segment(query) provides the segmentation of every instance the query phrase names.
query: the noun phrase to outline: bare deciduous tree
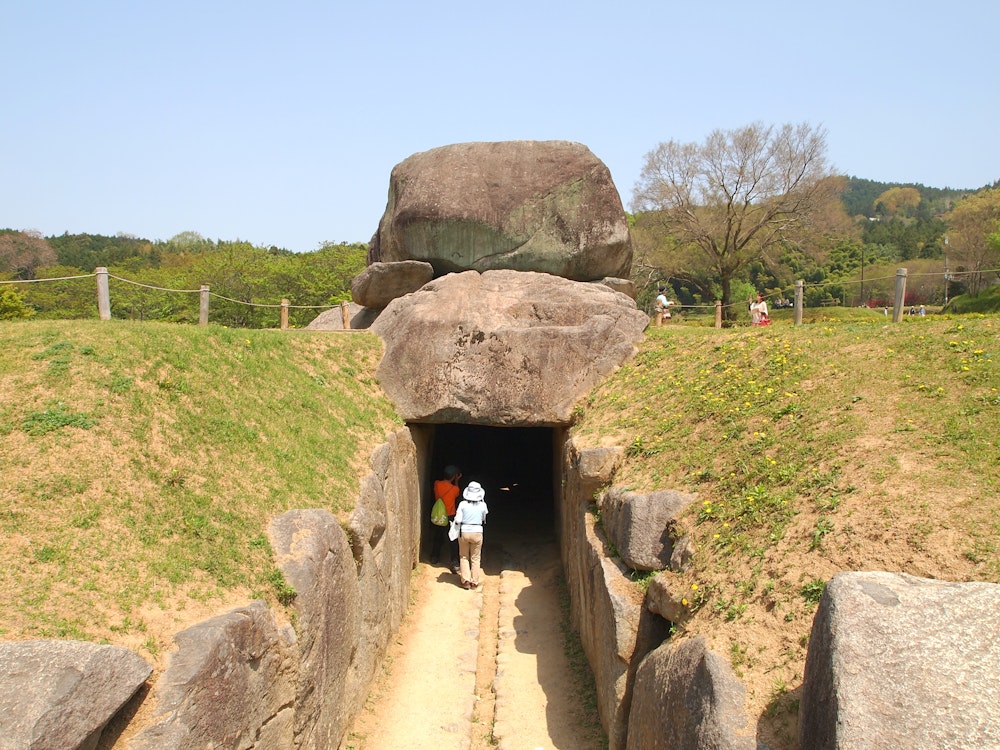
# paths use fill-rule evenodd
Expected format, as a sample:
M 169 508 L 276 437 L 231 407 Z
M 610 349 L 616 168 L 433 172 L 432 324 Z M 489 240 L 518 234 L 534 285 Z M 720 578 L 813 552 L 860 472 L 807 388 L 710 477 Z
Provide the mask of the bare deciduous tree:
M 949 246 L 954 260 L 967 271 L 961 279 L 966 282 L 970 294 L 976 295 L 996 278 L 996 270 L 1000 264 L 1000 248 L 990 237 L 1000 231 L 1000 189 L 995 188 L 976 193 L 961 200 L 947 217 Z
M 56 263 L 57 258 L 56 254 L 41 234 L 34 230 L 25 231 L 3 230 L 0 233 L 0 272 L 5 272 L 17 278 L 28 279 L 33 278 L 36 269 L 41 266 L 52 265 Z
M 703 269 L 678 267 L 672 271 L 679 276 L 703 274 L 706 266 L 718 280 L 727 319 L 732 319 L 731 283 L 750 262 L 767 259 L 767 252 L 789 241 L 794 243 L 814 229 L 811 224 L 836 196 L 837 185 L 827 165 L 825 130 L 805 124 L 771 127 L 758 122 L 738 129 L 712 132 L 703 144 L 666 142 L 647 154 L 643 170 L 633 192 L 633 212 L 653 212 L 664 222 L 664 229 L 676 238 L 682 251 L 675 256 L 680 264 L 701 263 Z

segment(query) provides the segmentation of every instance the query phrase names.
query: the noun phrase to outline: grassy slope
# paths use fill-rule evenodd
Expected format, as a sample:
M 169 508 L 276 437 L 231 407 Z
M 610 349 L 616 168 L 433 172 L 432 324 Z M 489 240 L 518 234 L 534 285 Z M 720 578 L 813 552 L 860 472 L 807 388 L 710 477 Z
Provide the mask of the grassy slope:
M 4 477 L 0 513 L 0 639 L 75 638 L 124 644 L 159 664 L 179 627 L 251 597 L 278 601 L 284 584 L 272 564 L 264 531 L 269 518 L 289 508 L 324 507 L 341 514 L 353 506 L 369 452 L 400 422 L 372 376 L 382 350 L 377 338 L 369 335 L 235 330 L 159 324 L 82 322 L 10 322 L 0 325 L 0 463 Z
M 585 444 L 621 444 L 629 451 L 618 481 L 639 490 L 676 489 L 698 492 L 699 500 L 683 526 L 699 545 L 692 569 L 671 581 L 693 612 L 683 631 L 704 634 L 733 664 L 748 686 L 749 709 L 763 738 L 776 748 L 791 747 L 807 637 L 821 585 L 839 570 L 883 569 L 951 580 L 1000 580 L 998 475 L 1000 420 L 1000 319 L 979 317 L 907 319 L 895 326 L 876 314 L 825 310 L 796 329 L 780 317 L 766 329 L 672 326 L 650 331 L 638 355 L 590 396 L 573 435 Z M 0 526 L 0 638 L 80 638 L 124 644 L 159 663 L 178 628 L 255 595 L 275 601 L 280 592 L 263 534 L 267 519 L 287 508 L 320 506 L 342 514 L 354 500 L 370 449 L 400 423 L 372 377 L 381 349 L 375 336 L 243 330 L 119 322 L 25 322 L 0 325 L 0 465 L 4 476 Z
M 798 692 L 815 604 L 826 580 L 843 570 L 889 570 L 942 579 L 1000 581 L 1000 470 L 1000 320 L 981 316 L 909 318 L 893 326 L 879 313 L 839 310 L 800 328 L 779 320 L 769 328 L 720 330 L 680 326 L 651 329 L 637 357 L 590 396 L 574 435 L 585 445 L 616 444 L 628 447 L 628 459 L 616 481 L 637 490 L 675 489 L 698 493 L 698 499 L 682 525 L 698 545 L 693 565 L 685 574 L 669 574 L 672 590 L 685 599 L 692 615 L 680 631 L 704 634 L 718 651 L 728 656 L 748 687 L 748 706 L 760 738 L 776 748 L 794 748 Z

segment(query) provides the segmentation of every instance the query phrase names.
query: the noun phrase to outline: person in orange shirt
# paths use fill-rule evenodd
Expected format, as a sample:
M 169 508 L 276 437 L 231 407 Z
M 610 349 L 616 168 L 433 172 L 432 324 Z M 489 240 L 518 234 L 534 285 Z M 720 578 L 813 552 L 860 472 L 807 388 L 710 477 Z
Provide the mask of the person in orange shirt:
M 457 466 L 449 465 L 444 468 L 444 478 L 436 480 L 433 487 L 434 493 L 434 498 L 441 498 L 445 506 L 446 513 L 450 522 L 455 519 L 457 501 L 461 490 L 459 483 L 462 475 Z M 432 564 L 438 563 L 440 558 L 442 546 L 447 542 L 450 552 L 450 566 L 453 572 L 457 573 L 459 569 L 458 540 L 453 542 L 447 539 L 449 526 L 433 526 L 433 534 L 431 560 Z

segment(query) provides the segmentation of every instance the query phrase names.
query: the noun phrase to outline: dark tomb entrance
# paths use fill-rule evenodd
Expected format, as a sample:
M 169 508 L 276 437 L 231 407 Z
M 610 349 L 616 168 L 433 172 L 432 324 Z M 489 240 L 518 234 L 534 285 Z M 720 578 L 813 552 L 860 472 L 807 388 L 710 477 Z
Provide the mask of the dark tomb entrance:
M 429 518 L 433 480 L 439 478 L 445 466 L 451 464 L 458 466 L 463 474 L 460 483 L 463 488 L 471 481 L 478 481 L 485 490 L 489 513 L 484 544 L 485 548 L 511 541 L 525 541 L 529 539 L 553 539 L 556 534 L 556 505 L 558 497 L 558 470 L 562 430 L 548 427 L 497 427 L 461 424 L 441 424 L 434 426 L 429 448 L 430 461 L 426 467 L 428 480 L 425 487 L 424 518 Z M 423 550 L 426 556 L 428 547 L 425 543 Z

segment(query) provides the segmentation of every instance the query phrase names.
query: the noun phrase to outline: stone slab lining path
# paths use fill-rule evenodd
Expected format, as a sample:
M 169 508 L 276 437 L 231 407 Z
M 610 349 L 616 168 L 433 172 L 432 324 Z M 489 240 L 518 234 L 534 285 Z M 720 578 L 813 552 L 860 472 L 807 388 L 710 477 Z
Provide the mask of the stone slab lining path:
M 560 604 L 562 571 L 556 541 L 550 536 L 517 537 L 487 526 L 483 584 L 477 592 L 464 591 L 448 568 L 420 563 L 413 577 L 412 603 L 365 708 L 341 746 L 341 750 L 484 750 L 498 747 L 502 750 L 599 750 L 607 745 L 596 719 L 596 709 L 586 703 L 589 675 L 580 675 L 565 652 L 564 618 Z

